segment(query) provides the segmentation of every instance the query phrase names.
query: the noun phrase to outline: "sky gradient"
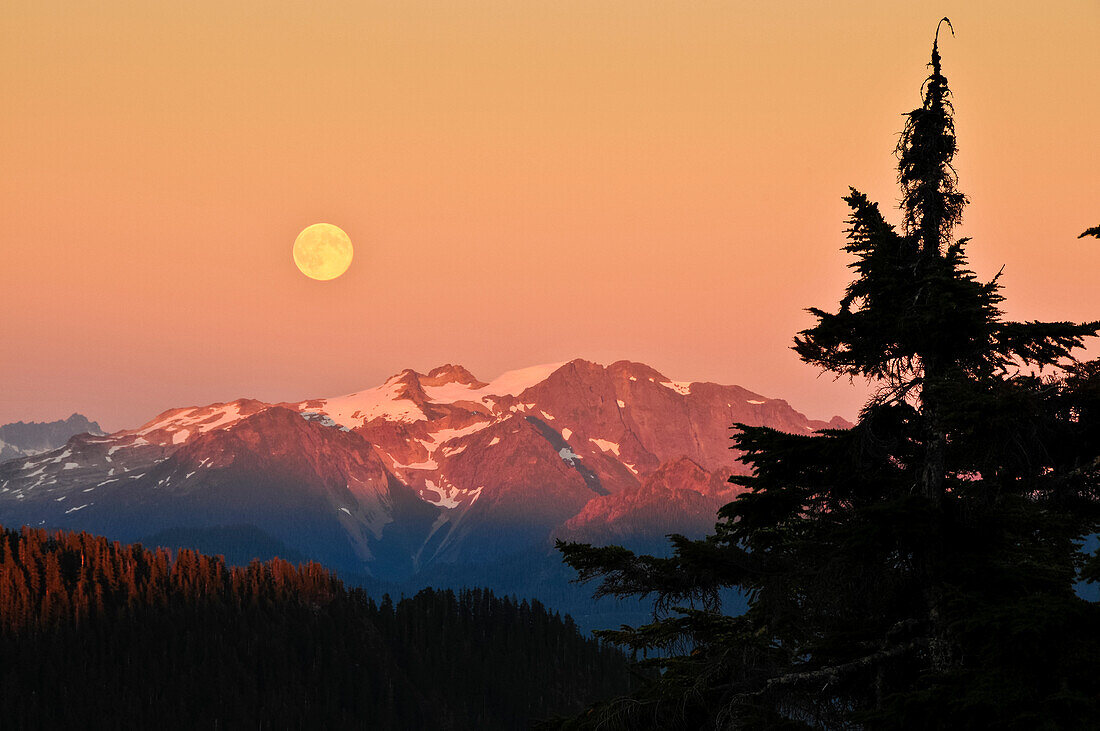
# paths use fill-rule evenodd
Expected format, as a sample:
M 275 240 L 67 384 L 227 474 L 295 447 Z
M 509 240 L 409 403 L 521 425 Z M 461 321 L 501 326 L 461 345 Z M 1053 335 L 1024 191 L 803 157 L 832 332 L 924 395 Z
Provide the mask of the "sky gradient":
M 1100 223 L 1100 2 L 609 2 L 600 0 L 403 2 L 66 2 L 8 0 L 1 9 L 0 146 L 0 421 L 57 419 L 78 410 L 111 430 L 135 426 L 167 408 L 250 397 L 274 401 L 338 395 L 370 386 L 403 369 L 460 362 L 485 381 L 510 368 L 572 359 L 644 361 L 676 379 L 734 383 L 787 401 L 813 418 L 854 417 L 866 392 L 801 364 L 789 347 L 796 331 L 809 325 L 808 305 L 832 310 L 848 278 L 842 246 L 848 185 L 867 192 L 897 221 L 894 148 L 904 113 L 917 105 L 936 20 L 949 13 L 958 36 L 942 38 L 944 69 L 955 95 L 960 188 L 972 198 L 959 234 L 973 237 L 971 263 L 984 279 L 1002 267 L 1009 317 L 1082 320 L 1100 318 L 1100 244 L 1075 235 Z M 293 264 L 291 247 L 300 229 L 321 220 L 343 227 L 357 247 L 350 271 L 330 283 L 306 279 Z

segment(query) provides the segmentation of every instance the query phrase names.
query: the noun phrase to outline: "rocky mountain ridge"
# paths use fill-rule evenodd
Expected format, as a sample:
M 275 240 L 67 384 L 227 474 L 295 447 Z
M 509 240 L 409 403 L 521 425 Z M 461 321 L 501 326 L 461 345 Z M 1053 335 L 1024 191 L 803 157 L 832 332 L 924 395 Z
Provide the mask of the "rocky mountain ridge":
M 839 417 L 827 422 L 808 419 L 781 399 L 767 398 L 738 386 L 673 381 L 645 364 L 620 361 L 607 366 L 578 360 L 509 372 L 487 383 L 459 365 L 444 365 L 425 374 L 405 369 L 377 387 L 339 397 L 273 404 L 248 399 L 166 411 L 139 428 L 108 435 L 77 434 L 59 449 L 0 463 L 0 522 L 87 530 L 130 541 L 163 531 L 249 524 L 297 552 L 343 570 L 391 581 L 405 581 L 432 567 L 484 565 L 526 551 L 546 551 L 553 538 L 624 542 L 652 541 L 671 531 L 699 535 L 712 528 L 717 508 L 738 494 L 725 478 L 746 471 L 729 447 L 730 425 L 739 422 L 810 435 L 818 429 L 847 427 Z
M 97 423 L 78 413 L 74 413 L 66 419 L 49 422 L 17 422 L 0 425 L 0 461 L 42 453 L 64 446 L 70 437 L 82 433 L 102 435 L 103 431 Z

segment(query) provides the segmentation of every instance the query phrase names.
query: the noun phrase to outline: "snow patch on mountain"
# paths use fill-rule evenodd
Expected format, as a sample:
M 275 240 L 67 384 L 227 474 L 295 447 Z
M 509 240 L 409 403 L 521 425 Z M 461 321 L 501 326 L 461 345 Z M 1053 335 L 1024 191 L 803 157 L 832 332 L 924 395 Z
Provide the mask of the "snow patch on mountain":
M 456 487 L 445 479 L 441 479 L 438 485 L 430 479 L 425 481 L 426 490 L 421 496 L 427 501 L 442 508 L 453 509 L 462 504 L 464 498 L 468 496 L 469 492 Z M 480 488 L 475 492 L 480 495 Z M 437 496 L 434 500 L 433 494 Z
M 430 402 L 446 404 L 454 403 L 458 401 L 472 401 L 485 403 L 493 397 L 517 396 L 529 388 L 543 381 L 564 364 L 560 362 L 529 367 L 505 372 L 487 384 L 477 387 L 473 384 L 449 383 L 437 386 L 423 386 Z
M 247 416 L 241 412 L 241 400 L 228 403 L 217 403 L 201 407 L 192 407 L 170 410 L 133 432 L 142 437 L 161 431 L 172 434 L 172 443 L 179 444 L 187 440 L 192 432 L 199 434 L 230 425 Z
M 604 452 L 613 452 L 616 456 L 620 456 L 620 445 L 616 443 L 603 439 L 591 438 L 590 441 L 592 442 Z
M 466 427 L 458 428 L 448 428 L 439 430 L 430 434 L 431 442 L 424 443 L 425 448 L 430 452 L 432 452 L 441 445 L 459 438 L 475 433 L 484 429 L 491 425 L 493 421 L 478 421 Z
M 394 463 L 393 468 L 411 470 L 436 470 L 440 467 L 435 460 L 430 459 L 424 461 L 408 464 Z
M 340 425 L 349 428 L 359 427 L 368 422 L 378 418 L 407 423 L 423 420 L 427 418 L 421 408 L 414 402 L 406 397 L 407 385 L 394 376 L 381 386 L 334 398 L 318 401 L 301 402 L 299 408 L 313 407 Z

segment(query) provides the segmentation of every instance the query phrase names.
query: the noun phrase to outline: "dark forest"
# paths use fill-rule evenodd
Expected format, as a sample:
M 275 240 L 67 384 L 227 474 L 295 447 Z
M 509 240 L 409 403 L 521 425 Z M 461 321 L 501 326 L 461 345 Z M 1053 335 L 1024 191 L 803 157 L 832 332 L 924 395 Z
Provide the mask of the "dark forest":
M 296 566 L 278 559 L 229 568 L 222 559 L 188 551 L 149 550 L 89 535 L 28 529 L 0 532 L 0 715 L 6 728 L 435 728 L 444 729 L 527 728 L 533 719 L 577 710 L 590 702 L 626 691 L 630 682 L 624 656 L 580 635 L 570 617 L 563 618 L 537 603 L 497 597 L 488 591 L 421 591 L 416 596 L 377 603 L 358 590 L 350 590 L 316 562 Z

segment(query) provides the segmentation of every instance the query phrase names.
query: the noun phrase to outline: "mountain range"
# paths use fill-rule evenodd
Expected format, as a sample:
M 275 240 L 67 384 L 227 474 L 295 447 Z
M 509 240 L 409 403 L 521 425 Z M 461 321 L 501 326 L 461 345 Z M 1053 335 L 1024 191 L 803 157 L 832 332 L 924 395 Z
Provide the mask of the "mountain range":
M 0 425 L 0 461 L 46 452 L 63 446 L 71 436 L 82 433 L 100 435 L 105 434 L 98 424 L 89 420 L 81 414 L 75 413 L 66 419 L 49 422 L 17 422 Z
M 726 478 L 747 471 L 730 448 L 731 425 L 738 422 L 809 435 L 817 430 L 850 426 L 838 416 L 828 422 L 809 419 L 781 399 L 768 398 L 738 386 L 673 381 L 645 364 L 623 361 L 607 365 L 577 360 L 508 372 L 486 383 L 459 365 L 445 365 L 424 373 L 404 369 L 379 386 L 340 397 L 271 404 L 250 399 L 168 410 L 138 428 L 107 435 L 88 433 L 73 436 L 60 448 L 0 463 L 0 524 L 85 530 L 121 540 L 190 545 L 217 552 L 221 541 L 240 553 L 242 536 L 252 535 L 265 545 L 256 552 L 312 558 L 368 584 L 410 587 L 421 584 L 487 585 L 508 592 L 540 594 L 550 605 L 567 577 L 551 547 L 555 538 L 623 544 L 658 551 L 667 532 L 701 535 L 713 528 L 716 510 L 738 494 Z

